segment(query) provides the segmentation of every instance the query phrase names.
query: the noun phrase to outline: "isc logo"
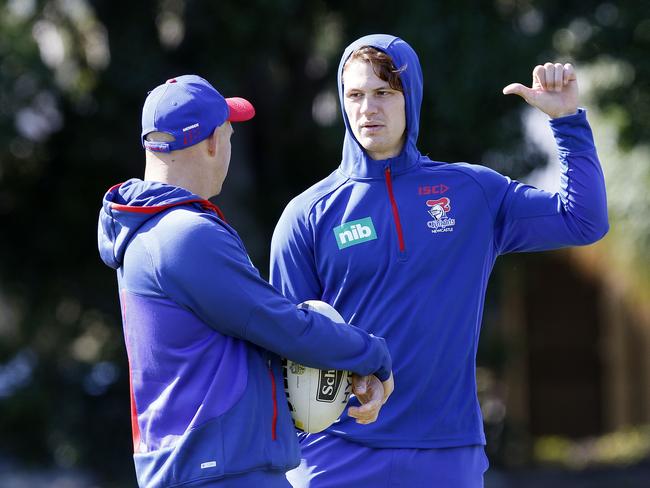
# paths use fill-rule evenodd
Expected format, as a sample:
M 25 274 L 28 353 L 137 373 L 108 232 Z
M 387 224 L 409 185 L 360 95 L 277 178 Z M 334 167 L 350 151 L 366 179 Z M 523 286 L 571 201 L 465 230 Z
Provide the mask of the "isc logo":
M 340 226 L 333 229 L 339 250 L 361 243 L 376 239 L 377 237 L 371 217 L 365 218 L 345 223 Z

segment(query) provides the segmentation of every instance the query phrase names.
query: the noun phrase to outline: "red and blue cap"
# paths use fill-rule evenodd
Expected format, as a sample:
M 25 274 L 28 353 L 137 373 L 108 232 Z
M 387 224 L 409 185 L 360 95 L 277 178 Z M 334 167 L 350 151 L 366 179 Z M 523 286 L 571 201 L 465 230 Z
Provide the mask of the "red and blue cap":
M 225 98 L 206 80 L 196 75 L 183 75 L 169 80 L 150 91 L 143 105 L 141 142 L 144 148 L 150 151 L 161 152 L 169 152 L 186 148 L 202 141 L 212 134 L 215 129 L 227 121 L 240 122 L 251 119 L 255 114 L 255 109 L 249 101 L 239 97 Z M 174 137 L 174 141 L 146 141 L 145 136 L 152 132 L 164 132 Z

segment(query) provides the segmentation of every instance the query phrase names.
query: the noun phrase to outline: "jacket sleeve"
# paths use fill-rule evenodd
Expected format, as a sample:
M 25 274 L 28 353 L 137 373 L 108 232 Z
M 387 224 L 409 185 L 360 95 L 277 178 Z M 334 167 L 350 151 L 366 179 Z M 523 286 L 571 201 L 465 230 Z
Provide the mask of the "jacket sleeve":
M 382 380 L 388 379 L 391 369 L 391 359 L 383 338 L 375 337 L 354 326 L 336 323 L 318 313 L 299 309 L 262 279 L 250 260 L 238 237 L 221 224 L 209 218 L 196 216 L 192 225 L 176 229 L 175 238 L 161 246 L 158 266 L 160 286 L 176 301 L 189 309 L 218 332 L 246 340 L 279 355 L 315 368 L 349 370 L 361 375 L 374 374 Z
M 552 120 L 550 124 L 557 144 L 562 172 L 560 193 L 554 194 L 502 177 L 505 182 L 495 183 L 502 188 L 487 189 L 487 193 L 498 196 L 499 205 L 495 211 L 495 245 L 498 253 L 547 250 L 568 246 L 590 244 L 602 238 L 608 230 L 607 204 L 604 178 L 585 111 L 580 109 L 577 114 Z
M 311 299 L 321 299 L 323 290 L 317 273 L 315 255 L 313 245 L 313 235 L 309 228 L 309 223 L 306 219 L 305 210 L 298 200 L 293 199 L 286 207 L 277 224 L 272 237 L 270 260 L 270 282 L 278 290 L 287 297 L 299 303 Z

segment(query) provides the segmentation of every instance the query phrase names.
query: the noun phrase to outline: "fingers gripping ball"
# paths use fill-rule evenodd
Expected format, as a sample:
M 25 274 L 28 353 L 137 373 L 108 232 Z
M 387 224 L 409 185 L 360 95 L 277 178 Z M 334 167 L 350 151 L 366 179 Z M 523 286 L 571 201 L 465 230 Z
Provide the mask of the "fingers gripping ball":
M 302 431 L 312 433 L 320 432 L 334 423 L 340 416 L 347 405 L 351 392 L 352 380 L 349 371 L 331 370 L 321 370 L 304 366 L 291 360 L 283 359 L 284 385 L 290 411 L 296 428 Z M 346 323 L 340 314 L 330 305 L 324 302 L 316 300 L 309 300 L 298 305 L 298 308 L 316 311 L 339 323 Z

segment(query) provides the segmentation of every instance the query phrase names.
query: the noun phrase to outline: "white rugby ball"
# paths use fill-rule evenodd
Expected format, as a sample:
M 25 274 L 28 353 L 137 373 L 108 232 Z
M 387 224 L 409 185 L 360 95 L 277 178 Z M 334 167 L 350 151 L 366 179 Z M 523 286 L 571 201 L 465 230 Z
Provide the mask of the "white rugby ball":
M 283 363 L 284 377 L 284 385 L 290 411 L 296 428 L 302 431 L 312 433 L 320 432 L 330 426 L 340 417 L 348 402 L 352 386 L 351 373 L 347 371 L 335 370 L 321 370 L 305 366 L 290 360 L 284 359 Z M 308 300 L 298 305 L 298 308 L 312 310 L 326 316 L 335 322 L 345 323 L 344 319 L 330 304 L 317 300 Z

